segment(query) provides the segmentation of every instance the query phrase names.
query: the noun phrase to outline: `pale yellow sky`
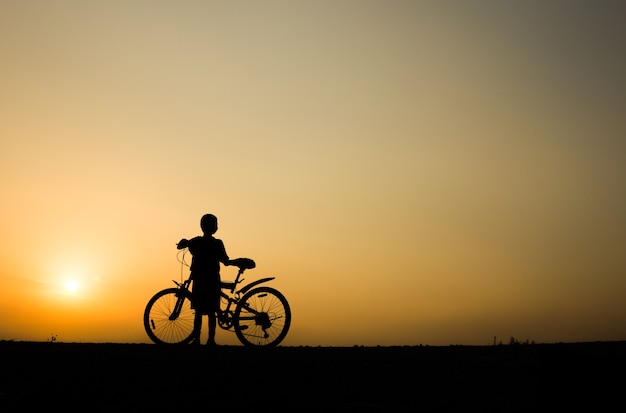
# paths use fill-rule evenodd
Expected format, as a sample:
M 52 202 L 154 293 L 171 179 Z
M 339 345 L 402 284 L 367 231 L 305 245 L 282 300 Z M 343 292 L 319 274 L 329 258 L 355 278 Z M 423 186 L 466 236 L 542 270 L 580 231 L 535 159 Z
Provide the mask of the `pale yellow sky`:
M 271 285 L 285 293 L 293 310 L 292 327 L 283 345 L 340 345 L 489 344 L 495 338 L 553 342 L 626 340 L 626 181 L 626 85 L 622 80 L 626 69 L 626 6 L 620 1 L 233 1 L 1 1 L 0 6 L 0 175 L 2 211 L 0 218 L 0 339 L 82 341 L 149 342 L 141 324 L 144 307 L 151 296 L 181 277 L 174 243 L 200 233 L 199 218 L 206 212 L 219 216 L 221 237 L 231 257 L 254 257 L 258 267 L 245 275 L 248 280 L 275 275 Z M 237 343 L 233 333 L 218 331 L 218 342 Z M 67 279 L 79 280 L 76 293 L 63 289 Z M 222 278 L 235 276 L 227 267 Z

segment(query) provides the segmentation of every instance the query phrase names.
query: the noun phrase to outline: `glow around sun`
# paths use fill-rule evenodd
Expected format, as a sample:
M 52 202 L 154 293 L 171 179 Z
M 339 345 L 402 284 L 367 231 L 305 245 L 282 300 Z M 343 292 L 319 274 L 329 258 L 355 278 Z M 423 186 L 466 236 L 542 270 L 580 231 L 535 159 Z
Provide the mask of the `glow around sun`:
M 65 287 L 67 291 L 71 292 L 75 292 L 78 288 L 78 282 L 72 278 L 65 283 Z

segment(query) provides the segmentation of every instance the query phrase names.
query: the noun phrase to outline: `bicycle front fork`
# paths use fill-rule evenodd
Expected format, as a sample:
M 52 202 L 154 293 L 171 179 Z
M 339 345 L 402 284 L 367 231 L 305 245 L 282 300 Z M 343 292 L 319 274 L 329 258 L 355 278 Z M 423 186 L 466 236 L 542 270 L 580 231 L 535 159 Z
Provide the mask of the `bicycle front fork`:
M 177 294 L 177 299 L 173 310 L 169 317 L 169 320 L 172 321 L 176 320 L 179 316 L 181 312 L 184 303 L 185 297 L 185 295 L 181 293 L 182 294 Z

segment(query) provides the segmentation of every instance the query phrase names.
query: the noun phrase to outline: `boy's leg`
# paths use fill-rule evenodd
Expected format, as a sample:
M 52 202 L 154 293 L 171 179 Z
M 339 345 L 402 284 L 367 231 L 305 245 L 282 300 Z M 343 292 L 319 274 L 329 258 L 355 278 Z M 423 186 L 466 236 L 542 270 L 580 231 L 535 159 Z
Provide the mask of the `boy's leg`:
M 216 328 L 217 320 L 216 313 L 214 312 L 209 312 L 208 317 L 208 338 L 207 345 L 214 345 L 216 344 L 215 340 Z
M 194 333 L 193 338 L 191 343 L 194 344 L 200 344 L 200 337 L 202 321 L 202 314 L 199 310 L 195 312 L 194 321 Z
M 220 309 L 220 294 L 221 290 L 219 284 L 217 284 L 212 292 L 210 300 L 211 305 L 210 309 L 208 313 L 208 329 L 209 327 L 207 345 L 216 345 L 215 339 L 217 320 L 217 313 Z

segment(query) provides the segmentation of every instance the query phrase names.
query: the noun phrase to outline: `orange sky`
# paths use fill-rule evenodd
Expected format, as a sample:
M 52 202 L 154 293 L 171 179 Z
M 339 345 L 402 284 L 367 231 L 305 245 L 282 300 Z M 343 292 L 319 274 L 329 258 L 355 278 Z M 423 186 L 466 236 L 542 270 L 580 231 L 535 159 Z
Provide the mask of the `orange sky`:
M 0 219 L 0 339 L 108 342 L 149 342 L 141 323 L 147 299 L 182 275 L 174 243 L 200 233 L 199 218 L 206 212 L 219 216 L 220 236 L 231 257 L 254 257 L 258 267 L 246 273 L 246 280 L 276 276 L 270 284 L 285 293 L 293 310 L 292 328 L 283 345 L 404 345 L 491 344 L 493 339 L 544 342 L 626 340 L 626 125 L 624 121 L 626 57 L 626 6 L 620 1 L 392 1 L 234 1 L 21 1 L 0 1 L 0 175 L 2 212 Z M 218 330 L 218 343 L 237 343 L 234 334 Z M 76 292 L 64 288 L 68 279 L 78 280 Z M 234 278 L 233 268 L 224 269 L 223 279 Z

